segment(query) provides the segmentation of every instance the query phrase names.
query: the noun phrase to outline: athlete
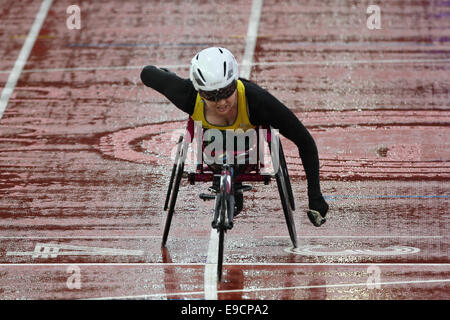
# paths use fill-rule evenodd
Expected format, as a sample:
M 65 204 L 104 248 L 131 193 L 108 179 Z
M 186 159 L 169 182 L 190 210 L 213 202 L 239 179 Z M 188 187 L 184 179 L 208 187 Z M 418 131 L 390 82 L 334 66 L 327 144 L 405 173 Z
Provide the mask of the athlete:
M 189 114 L 194 121 L 201 121 L 203 128 L 208 129 L 213 128 L 221 130 L 234 129 L 240 129 L 244 130 L 258 126 L 271 126 L 279 131 L 282 135 L 297 145 L 307 179 L 307 189 L 309 204 L 308 217 L 314 226 L 318 227 L 323 224 L 329 207 L 322 195 L 319 178 L 319 163 L 318 152 L 314 139 L 305 127 L 294 114 L 282 103 L 268 92 L 254 83 L 238 76 L 238 65 L 236 60 L 229 50 L 219 47 L 211 47 L 201 51 L 192 58 L 190 70 L 190 79 L 184 79 L 166 69 L 161 69 L 151 65 L 145 67 L 141 73 L 141 82 L 162 94 L 181 110 Z

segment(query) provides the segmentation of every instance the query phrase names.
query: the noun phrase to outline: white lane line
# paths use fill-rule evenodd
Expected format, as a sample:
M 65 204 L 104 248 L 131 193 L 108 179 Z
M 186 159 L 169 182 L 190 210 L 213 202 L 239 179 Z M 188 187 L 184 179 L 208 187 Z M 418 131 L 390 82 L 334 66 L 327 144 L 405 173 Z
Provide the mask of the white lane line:
M 0 99 L 0 120 L 8 104 L 10 98 L 15 88 L 21 73 L 28 59 L 30 53 L 39 34 L 40 30 L 49 10 L 53 0 L 43 0 L 40 8 L 35 18 L 35 20 L 27 36 L 23 46 L 16 61 L 12 70 L 9 76 L 6 84 L 2 91 Z
M 325 65 L 329 66 L 336 65 L 344 65 L 351 66 L 357 64 L 383 64 L 422 63 L 446 63 L 450 62 L 450 59 L 446 58 L 447 59 L 398 59 L 360 60 L 337 60 L 315 61 L 295 61 L 273 62 L 262 62 L 256 63 L 253 65 L 262 67 L 267 66 L 293 66 L 316 65 Z
M 298 238 L 305 238 L 303 239 L 316 238 L 330 239 L 334 238 L 339 239 L 344 239 L 348 238 L 353 239 L 362 239 L 366 238 L 371 239 L 397 238 L 404 239 L 441 239 L 445 237 L 443 236 L 418 236 L 396 235 L 378 235 L 373 236 L 367 235 L 344 235 L 340 236 L 324 235 L 312 235 L 308 236 L 298 236 Z M 287 236 L 264 236 L 264 238 L 269 238 L 278 239 L 276 238 L 284 239 L 284 238 L 288 239 L 291 237 Z
M 76 235 L 70 236 L 58 235 L 53 236 L 0 236 L 0 240 L 21 240 L 44 239 L 100 239 L 98 240 L 107 239 L 160 239 L 162 236 L 141 235 L 143 236 L 135 235 L 112 235 L 96 236 L 82 235 L 78 236 Z M 437 235 L 420 235 L 416 236 L 412 235 L 304 235 L 302 236 L 298 236 L 298 238 L 303 238 L 307 239 L 312 238 L 322 238 L 326 239 L 331 238 L 343 239 L 348 238 L 372 238 L 376 239 L 391 238 L 418 239 L 441 239 L 449 236 Z M 289 236 L 283 236 L 263 236 L 263 238 L 289 238 Z
M 374 266 L 397 267 L 450 267 L 450 263 L 275 263 L 223 263 L 224 266 L 262 267 L 278 266 L 293 267 L 312 267 L 319 266 L 342 267 L 359 267 Z M 0 263 L 0 267 L 52 267 L 76 265 L 89 267 L 92 266 L 99 267 L 103 266 L 110 267 L 167 267 L 174 266 L 181 267 L 179 266 L 192 267 L 205 267 L 208 263 L 108 263 L 110 262 L 102 263 L 85 263 L 79 262 L 81 263 Z
M 404 64 L 415 63 L 419 64 L 438 63 L 449 63 L 450 59 L 391 59 L 357 60 L 339 60 L 309 61 L 290 61 L 268 62 L 260 62 L 250 63 L 246 66 L 250 68 L 254 66 L 267 67 L 294 66 L 321 65 L 330 66 L 339 65 L 344 67 L 348 66 L 352 66 L 356 64 Z M 86 71 L 131 70 L 141 70 L 145 65 L 140 65 L 138 66 L 106 66 L 98 67 L 99 66 L 88 67 L 58 68 L 28 69 L 23 70 L 22 73 L 29 73 L 68 72 Z M 174 70 L 179 69 L 187 69 L 191 66 L 188 64 L 177 64 L 175 65 L 163 65 L 159 66 L 162 67 Z M 0 70 L 0 74 L 5 74 L 10 73 L 10 70 Z M 243 63 L 240 63 L 240 69 L 244 68 Z
M 254 51 L 256 43 L 260 18 L 263 4 L 263 0 L 253 0 L 252 5 L 247 34 L 244 55 L 240 71 L 240 76 L 247 79 L 250 79 L 251 66 L 253 59 Z M 218 280 L 217 275 L 217 267 L 218 245 L 219 239 L 218 232 L 214 229 L 212 229 L 208 248 L 207 259 L 207 263 L 205 267 L 204 280 L 204 297 L 208 300 L 217 300 L 217 284 Z
M 218 291 L 219 294 L 234 293 L 241 293 L 245 292 L 248 293 L 255 292 L 274 291 L 297 290 L 314 289 L 323 288 L 327 289 L 332 288 L 359 287 L 368 287 L 367 281 L 362 283 L 341 283 L 337 284 L 315 285 L 310 285 L 287 287 L 256 288 L 225 290 Z M 143 299 L 174 296 L 189 296 L 202 294 L 201 290 L 200 291 L 188 292 L 168 293 L 131 296 L 107 297 L 84 299 L 87 300 L 99 300 L 122 299 Z M 427 284 L 436 284 L 449 283 L 450 279 L 432 279 L 428 280 L 417 280 L 403 281 L 381 282 L 373 283 L 381 286 L 404 285 Z
M 141 65 L 139 66 L 111 66 L 89 67 L 85 67 L 63 68 L 54 68 L 32 69 L 26 69 L 21 72 L 26 73 L 32 73 L 36 72 L 40 73 L 47 72 L 68 72 L 85 71 L 118 70 L 128 70 L 141 69 L 145 67 L 145 65 Z M 189 67 L 188 65 L 176 65 L 160 66 L 162 67 L 174 69 L 181 69 Z M 2 70 L 0 73 L 7 73 L 10 71 Z
M 23 240 L 46 239 L 89 239 L 93 240 L 114 239 L 161 239 L 161 236 L 146 236 L 124 235 L 118 236 L 114 235 L 96 236 L 60 236 L 57 235 L 53 236 L 0 236 L 0 240 Z M 442 239 L 447 236 L 429 236 L 425 235 L 421 236 L 395 235 L 372 235 L 374 236 L 366 235 L 304 235 L 302 236 L 298 236 L 298 238 L 311 239 L 323 238 L 324 239 L 344 239 L 348 238 L 355 239 L 362 239 L 366 238 L 371 239 L 395 238 L 402 239 Z M 286 239 L 290 236 L 263 236 L 264 239 Z
M 0 240 L 23 240 L 46 239 L 91 239 L 95 240 L 110 239 L 159 239 L 162 237 L 160 236 L 125 236 L 127 235 L 121 236 L 110 236 L 106 235 L 104 236 L 0 236 Z
M 249 79 L 251 71 L 256 43 L 258 34 L 259 23 L 263 4 L 263 0 L 254 0 L 252 4 L 251 14 L 250 16 L 247 34 L 246 41 L 246 45 L 243 58 L 241 64 L 240 76 L 245 79 Z
M 218 252 L 219 234 L 216 229 L 212 229 L 211 232 L 208 248 L 207 261 L 205 265 L 204 278 L 204 296 L 206 300 L 217 300 L 217 283 L 218 281 L 217 274 Z
M 0 263 L 0 267 L 57 267 L 62 266 L 60 267 L 75 265 L 79 266 L 92 267 L 103 267 L 101 266 L 110 267 L 171 267 L 169 266 L 179 267 L 183 266 L 190 267 L 203 267 L 207 264 L 203 263 L 81 263 L 77 263 L 72 263 Z

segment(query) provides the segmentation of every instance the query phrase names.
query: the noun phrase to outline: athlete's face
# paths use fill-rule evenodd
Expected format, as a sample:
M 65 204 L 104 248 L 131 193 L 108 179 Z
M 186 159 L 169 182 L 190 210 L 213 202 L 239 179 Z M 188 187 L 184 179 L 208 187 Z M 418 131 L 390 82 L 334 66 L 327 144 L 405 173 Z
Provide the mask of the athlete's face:
M 231 114 L 236 106 L 237 106 L 237 90 L 236 90 L 227 98 L 216 101 L 214 101 L 208 100 L 204 98 L 204 100 L 207 106 L 208 110 L 210 110 L 221 116 L 227 116 Z

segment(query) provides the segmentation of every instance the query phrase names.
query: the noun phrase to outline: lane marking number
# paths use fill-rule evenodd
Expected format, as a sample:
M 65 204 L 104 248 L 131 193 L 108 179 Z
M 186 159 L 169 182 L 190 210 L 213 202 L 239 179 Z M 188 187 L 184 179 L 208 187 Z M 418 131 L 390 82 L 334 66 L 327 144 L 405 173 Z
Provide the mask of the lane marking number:
M 91 256 L 95 255 L 104 256 L 141 256 L 145 253 L 141 250 L 130 250 L 111 248 L 88 247 L 86 246 L 77 246 L 61 244 L 51 244 L 37 243 L 33 252 L 7 252 L 5 256 L 31 256 L 33 259 L 40 258 L 46 259 L 51 258 L 56 258 L 59 256 Z

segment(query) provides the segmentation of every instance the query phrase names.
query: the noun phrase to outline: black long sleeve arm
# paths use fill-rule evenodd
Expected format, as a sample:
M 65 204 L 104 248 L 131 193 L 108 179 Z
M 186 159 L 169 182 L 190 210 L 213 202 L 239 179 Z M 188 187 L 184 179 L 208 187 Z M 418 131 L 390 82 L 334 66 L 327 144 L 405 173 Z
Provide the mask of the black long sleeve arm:
M 161 69 L 151 65 L 144 67 L 141 73 L 141 80 L 145 85 L 154 89 L 165 96 L 177 107 L 190 115 L 192 115 L 197 93 L 189 79 L 184 79 L 167 70 Z
M 309 198 L 321 196 L 319 176 L 319 160 L 317 147 L 313 138 L 307 129 L 295 115 L 295 114 L 276 98 L 265 90 L 252 83 L 248 83 L 247 90 L 248 94 L 250 114 L 250 120 L 253 124 L 264 125 L 269 125 L 278 130 L 285 137 L 295 143 L 298 148 L 300 157 L 306 174 L 308 186 L 308 192 Z

